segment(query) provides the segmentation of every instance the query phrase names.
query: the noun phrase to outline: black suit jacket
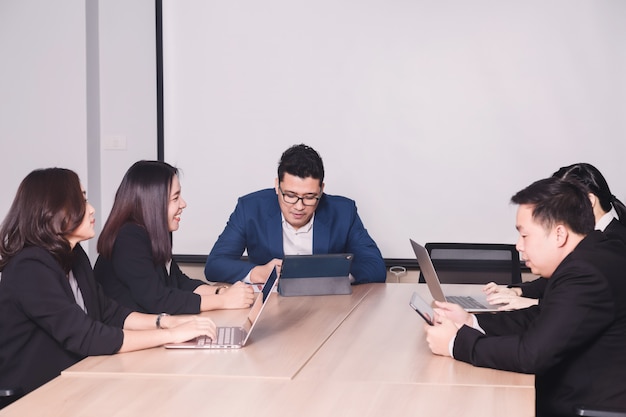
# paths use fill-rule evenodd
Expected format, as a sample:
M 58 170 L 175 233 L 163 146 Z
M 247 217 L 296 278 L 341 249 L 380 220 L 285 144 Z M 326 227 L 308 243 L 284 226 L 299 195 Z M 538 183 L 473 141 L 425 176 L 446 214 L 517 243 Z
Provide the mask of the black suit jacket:
M 453 348 L 455 358 L 478 366 L 536 374 L 536 407 L 538 416 L 573 415 L 573 406 L 582 403 L 626 408 L 626 384 L 623 376 L 626 364 L 626 246 L 619 240 L 606 238 L 600 231 L 593 231 L 561 262 L 548 282 L 544 297 L 540 305 L 517 311 L 478 315 L 479 325 L 485 330 L 486 335 L 466 326 L 459 330 Z
M 127 223 L 121 227 L 114 244 L 113 253 L 110 260 L 99 255 L 94 268 L 95 276 L 107 295 L 119 303 L 136 311 L 152 314 L 158 314 L 163 312 L 171 314 L 195 314 L 200 312 L 201 296 L 192 292 L 204 282 L 199 280 L 191 279 L 182 272 L 175 261 L 171 262 L 169 275 L 165 265 L 155 265 L 153 260 L 150 239 L 146 230 L 137 224 Z
M 542 299 L 548 281 L 544 278 L 540 277 L 535 280 L 515 285 L 512 285 L 512 287 L 516 286 L 521 288 L 523 297 L 533 298 L 538 299 Z M 612 219 L 603 232 L 607 237 L 620 240 L 626 244 L 626 227 L 618 219 Z
M 74 250 L 75 260 L 72 268 L 83 297 L 87 313 L 82 310 L 76 302 L 67 277 L 60 265 L 46 250 L 36 247 L 25 248 L 9 261 L 2 272 L 0 283 L 0 386 L 21 387 L 26 393 L 59 375 L 61 371 L 89 355 L 111 354 L 118 351 L 123 341 L 123 324 L 130 311 L 107 298 L 95 281 L 89 260 L 82 247 L 78 244 Z

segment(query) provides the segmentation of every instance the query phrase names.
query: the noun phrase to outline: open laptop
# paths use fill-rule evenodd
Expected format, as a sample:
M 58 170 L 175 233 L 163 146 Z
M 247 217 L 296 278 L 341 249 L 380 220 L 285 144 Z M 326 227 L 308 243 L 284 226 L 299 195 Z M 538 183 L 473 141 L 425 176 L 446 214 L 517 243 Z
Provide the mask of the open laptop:
M 287 296 L 332 295 L 339 294 L 352 294 L 350 275 L 350 270 L 353 257 L 352 253 L 334 254 L 290 255 L 284 257 L 281 268 L 280 281 L 278 288 L 280 295 Z
M 445 295 L 442 288 L 441 284 L 430 257 L 425 247 L 410 239 L 410 241 L 418 261 L 421 272 L 433 298 L 438 301 L 445 301 L 455 303 L 461 305 L 467 312 L 488 312 L 497 311 L 498 305 L 490 305 L 487 301 L 484 295 L 477 296 L 453 295 Z
M 278 281 L 275 267 L 252 306 L 246 320 L 241 326 L 227 327 L 218 327 L 216 340 L 213 340 L 207 336 L 200 336 L 187 342 L 166 344 L 164 348 L 175 349 L 211 349 L 240 348 L 245 346 L 267 303 Z

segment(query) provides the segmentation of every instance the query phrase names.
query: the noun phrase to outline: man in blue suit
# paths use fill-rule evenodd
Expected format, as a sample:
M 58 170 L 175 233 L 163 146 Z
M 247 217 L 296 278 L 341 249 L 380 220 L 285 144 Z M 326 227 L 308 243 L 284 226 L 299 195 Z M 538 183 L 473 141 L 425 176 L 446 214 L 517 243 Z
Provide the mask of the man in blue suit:
M 350 253 L 354 255 L 351 270 L 353 283 L 384 282 L 386 278 L 386 268 L 379 249 L 364 227 L 354 201 L 344 197 L 324 194 L 324 171 L 322 159 L 316 151 L 308 146 L 302 144 L 293 146 L 284 152 L 278 165 L 278 177 L 275 181 L 275 188 L 261 190 L 239 198 L 237 205 L 226 226 L 210 253 L 205 266 L 205 276 L 209 281 L 228 282 L 234 283 L 240 280 L 252 283 L 263 283 L 276 265 L 280 267 L 284 255 L 302 255 L 336 253 Z M 246 249 L 248 260 L 240 259 Z

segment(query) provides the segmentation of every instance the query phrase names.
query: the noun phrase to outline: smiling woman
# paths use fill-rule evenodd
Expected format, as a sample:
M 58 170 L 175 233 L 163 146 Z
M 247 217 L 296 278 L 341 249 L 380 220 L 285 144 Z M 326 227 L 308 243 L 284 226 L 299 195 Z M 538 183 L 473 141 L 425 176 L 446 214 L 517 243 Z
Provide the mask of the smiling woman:
M 183 211 L 188 203 L 183 199 L 177 169 L 165 162 L 153 161 L 139 161 L 128 169 L 118 189 L 110 215 L 104 226 L 98 242 L 99 256 L 95 266 L 95 274 L 108 296 L 129 307 L 143 312 L 176 314 L 190 313 L 223 308 L 248 308 L 253 303 L 253 291 L 249 286 L 241 284 L 226 288 L 211 286 L 186 276 L 172 259 L 170 232 L 178 230 Z
M 178 230 L 180 225 L 181 215 L 183 210 L 186 206 L 186 202 L 181 195 L 181 189 L 180 182 L 177 175 L 172 178 L 171 184 L 169 200 L 168 205 L 168 228 L 170 232 Z

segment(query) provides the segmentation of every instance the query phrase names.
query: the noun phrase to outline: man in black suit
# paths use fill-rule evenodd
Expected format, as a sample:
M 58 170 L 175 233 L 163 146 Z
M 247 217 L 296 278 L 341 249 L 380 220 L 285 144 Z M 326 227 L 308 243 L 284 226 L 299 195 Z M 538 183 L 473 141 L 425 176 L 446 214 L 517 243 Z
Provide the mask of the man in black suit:
M 536 416 L 572 416 L 576 405 L 581 404 L 626 408 L 626 384 L 623 377 L 626 361 L 626 248 L 623 242 L 594 231 L 594 217 L 587 193 L 578 184 L 554 177 L 535 182 L 512 197 L 512 202 L 519 205 L 516 220 L 519 236 L 517 247 L 531 272 L 549 279 L 541 305 L 516 311 L 471 315 L 453 303 L 436 303 L 436 326 L 425 326 L 429 347 L 436 354 L 450 356 L 476 366 L 536 374 Z

